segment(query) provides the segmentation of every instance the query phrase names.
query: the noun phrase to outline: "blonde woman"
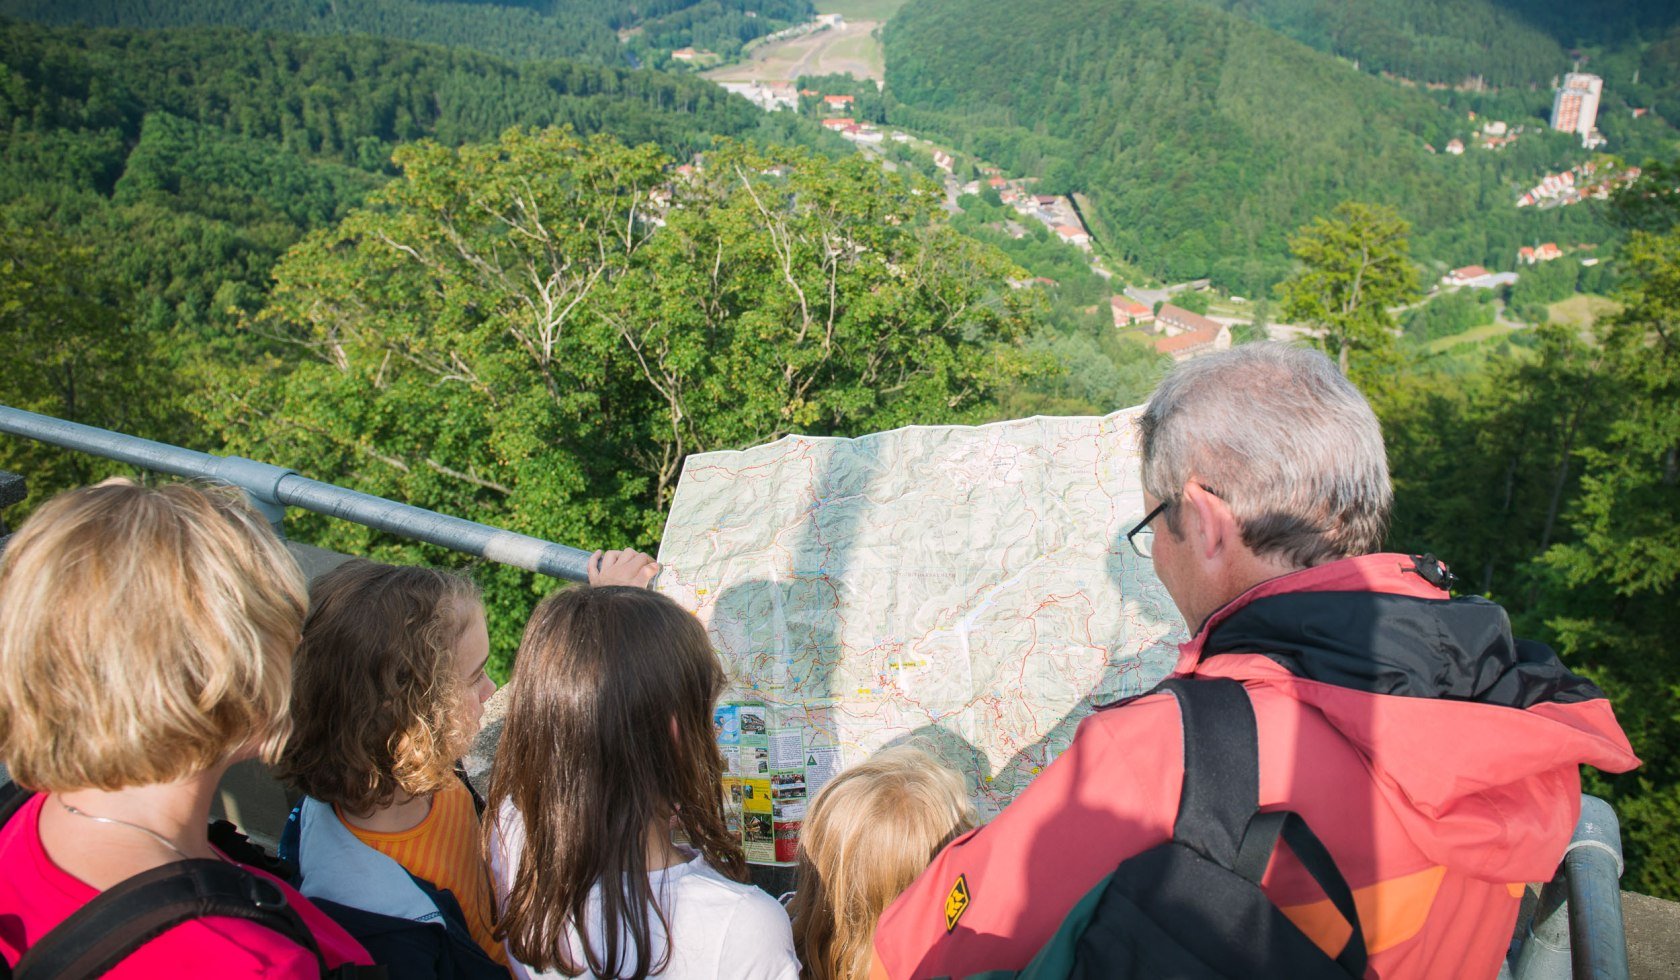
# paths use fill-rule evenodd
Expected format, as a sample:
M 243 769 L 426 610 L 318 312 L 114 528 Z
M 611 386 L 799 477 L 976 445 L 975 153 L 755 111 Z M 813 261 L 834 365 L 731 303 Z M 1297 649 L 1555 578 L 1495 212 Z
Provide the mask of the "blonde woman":
M 928 753 L 911 745 L 886 749 L 841 773 L 816 796 L 804 822 L 798 857 L 798 889 L 789 906 L 804 980 L 864 980 L 869 974 L 872 941 L 878 917 L 925 868 L 940 848 L 979 823 L 958 774 Z
M 286 737 L 291 663 L 305 612 L 305 584 L 299 569 L 265 522 L 231 493 L 172 484 L 154 489 L 115 481 L 62 494 L 41 507 L 16 534 L 0 562 L 0 755 L 15 781 L 35 793 L 0 829 L 0 955 L 13 967 L 42 937 L 107 889 L 147 872 L 193 861 L 231 863 L 207 838 L 208 815 L 220 778 L 235 761 L 260 756 L 271 761 Z M 324 968 L 372 962 L 352 938 L 289 886 L 247 867 L 271 908 L 282 895 L 321 954 L 257 922 L 225 917 L 193 918 L 166 929 L 116 964 L 106 976 L 318 977 Z

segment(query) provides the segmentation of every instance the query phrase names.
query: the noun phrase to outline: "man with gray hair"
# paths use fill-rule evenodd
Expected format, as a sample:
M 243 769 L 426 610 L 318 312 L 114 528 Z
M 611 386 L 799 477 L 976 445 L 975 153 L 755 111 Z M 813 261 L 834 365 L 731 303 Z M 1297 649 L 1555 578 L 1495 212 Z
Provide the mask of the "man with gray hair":
M 1549 648 L 1513 637 L 1503 609 L 1481 597 L 1450 597 L 1451 573 L 1431 556 L 1380 553 L 1393 497 L 1379 423 L 1363 396 L 1318 352 L 1264 342 L 1181 363 L 1162 382 L 1139 419 L 1145 513 L 1120 546 L 1150 561 L 1192 632 L 1172 671 L 1178 679 L 1239 681 L 1254 711 L 1260 810 L 1296 812 L 1323 843 L 1353 893 L 1372 977 L 1494 977 L 1507 948 L 1524 883 L 1551 878 L 1579 814 L 1580 763 L 1619 773 L 1638 764 L 1601 691 L 1566 669 Z M 875 977 L 897 980 L 1022 968 L 1059 927 L 1071 908 L 1122 862 L 1172 839 L 1185 779 L 1185 737 L 1177 698 L 1154 692 L 1101 708 L 1082 723 L 1071 747 L 989 825 L 951 843 L 882 918 L 875 938 Z M 1265 894 L 1313 944 L 1335 957 L 1353 930 L 1290 849 L 1280 847 L 1259 880 Z

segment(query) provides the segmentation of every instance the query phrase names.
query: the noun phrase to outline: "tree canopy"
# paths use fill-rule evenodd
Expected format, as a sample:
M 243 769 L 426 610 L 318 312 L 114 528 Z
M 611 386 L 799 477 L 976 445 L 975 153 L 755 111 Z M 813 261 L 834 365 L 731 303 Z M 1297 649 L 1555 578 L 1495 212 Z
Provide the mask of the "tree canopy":
M 679 175 L 658 149 L 548 129 L 508 131 L 497 143 L 453 149 L 425 141 L 398 151 L 402 176 L 340 222 L 298 243 L 275 269 L 276 286 L 248 329 L 285 347 L 280 356 L 226 372 L 212 410 L 233 449 L 335 476 L 362 489 L 555 540 L 652 547 L 683 463 L 691 453 L 756 444 L 789 433 L 848 434 L 919 423 L 987 418 L 993 394 L 1031 363 L 1018 345 L 1029 323 L 1022 299 L 1001 284 L 1015 269 L 994 251 L 954 232 L 941 219 L 933 186 L 894 177 L 860 156 L 832 162 L 808 152 L 721 144 L 691 174 Z M 333 540 L 364 546 L 359 529 L 339 527 Z
M 1322 331 L 1321 341 L 1327 352 L 1335 357 L 1344 376 L 1349 372 L 1349 354 L 1355 347 L 1377 351 L 1393 344 L 1394 319 L 1389 309 L 1412 300 L 1417 292 L 1417 272 L 1409 257 L 1409 226 L 1392 208 L 1346 201 L 1335 208 L 1330 218 L 1319 217 L 1290 237 L 1290 249 L 1302 266 L 1277 288 L 1285 318 L 1313 325 Z

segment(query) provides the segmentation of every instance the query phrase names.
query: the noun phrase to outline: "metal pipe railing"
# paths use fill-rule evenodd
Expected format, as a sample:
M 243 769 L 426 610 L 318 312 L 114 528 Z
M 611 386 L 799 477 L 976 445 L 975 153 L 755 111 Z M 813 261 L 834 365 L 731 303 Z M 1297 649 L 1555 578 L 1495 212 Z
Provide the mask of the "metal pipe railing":
M 0 432 L 18 436 L 126 463 L 149 471 L 228 484 L 242 489 L 255 507 L 280 531 L 286 507 L 296 507 L 523 569 L 574 581 L 586 581 L 589 552 L 303 477 L 292 470 L 241 457 L 205 453 L 0 405 Z
M 1583 794 L 1580 819 L 1556 876 L 1544 886 L 1519 950 L 1514 971 L 1515 980 L 1625 980 L 1630 975 L 1619 885 L 1623 864 L 1619 825 L 1612 806 L 1598 798 Z

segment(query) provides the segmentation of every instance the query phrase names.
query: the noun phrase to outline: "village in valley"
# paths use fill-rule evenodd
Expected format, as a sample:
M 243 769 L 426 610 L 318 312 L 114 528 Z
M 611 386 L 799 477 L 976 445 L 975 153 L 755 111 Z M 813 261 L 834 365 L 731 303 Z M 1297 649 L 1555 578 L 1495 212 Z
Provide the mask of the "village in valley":
M 915 133 L 869 121 L 857 112 L 857 94 L 799 87 L 799 78 L 847 76 L 883 86 L 875 20 L 850 21 L 840 13 L 822 13 L 811 21 L 761 39 L 754 54 L 744 63 L 710 68 L 704 75 L 765 111 L 802 112 L 819 116 L 822 125 L 894 171 L 908 157 L 942 181 L 948 211 L 963 212 L 964 198 L 992 194 L 1018 217 L 999 228 L 1014 239 L 1024 238 L 1034 221 L 1067 247 L 1082 252 L 1092 272 L 1116 286 L 1108 310 L 1114 327 L 1178 361 L 1232 346 L 1234 329 L 1253 328 L 1274 339 L 1295 339 L 1310 332 L 1309 327 L 1265 321 L 1243 297 L 1206 296 L 1180 307 L 1173 299 L 1212 291 L 1208 279 L 1161 285 L 1132 270 L 1118 271 L 1101 251 L 1075 197 L 1036 192 L 1036 178 L 1016 176 Z M 1543 209 L 1602 199 L 1640 176 L 1640 167 L 1620 167 L 1612 157 L 1603 156 L 1541 178 L 1515 198 L 1513 207 Z M 1450 270 L 1428 287 L 1426 299 L 1444 291 L 1489 290 L 1504 295 L 1521 279 L 1522 269 L 1569 258 L 1587 268 L 1600 262 L 1592 243 L 1541 242 L 1520 247 L 1502 272 L 1474 264 Z M 1583 149 L 1598 150 L 1607 142 L 1595 126 L 1604 84 L 1598 76 L 1572 71 L 1556 85 L 1550 128 L 1579 135 Z M 1447 155 L 1501 151 L 1523 137 L 1526 128 L 1469 113 L 1471 139 L 1453 138 L 1442 148 Z M 672 58 L 702 67 L 717 62 L 710 52 L 681 49 Z M 1055 279 L 1037 276 L 1010 281 L 1012 289 L 1057 288 Z M 1497 302 L 1497 329 L 1516 330 L 1528 325 L 1506 318 L 1503 300 Z M 902 151 L 884 152 L 892 144 Z

